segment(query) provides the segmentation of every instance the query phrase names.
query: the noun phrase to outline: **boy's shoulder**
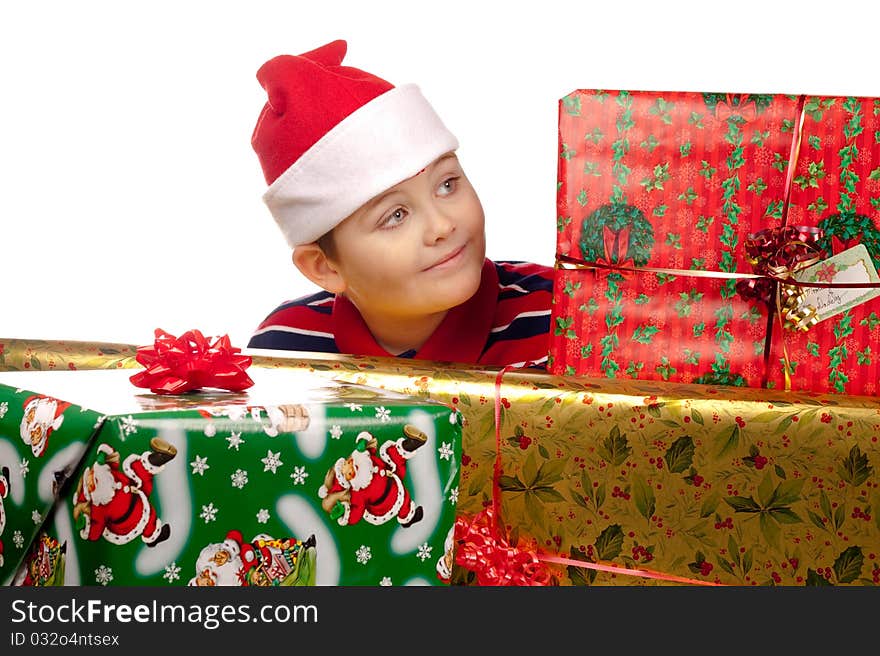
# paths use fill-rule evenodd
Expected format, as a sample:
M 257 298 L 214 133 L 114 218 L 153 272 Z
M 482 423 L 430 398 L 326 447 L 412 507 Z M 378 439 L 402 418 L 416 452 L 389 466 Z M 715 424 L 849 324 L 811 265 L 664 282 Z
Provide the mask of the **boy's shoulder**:
M 494 262 L 498 280 L 498 291 L 493 320 L 480 361 L 491 365 L 532 362 L 532 366 L 543 367 L 547 357 L 553 287 L 554 268 L 532 262 L 515 260 L 499 260 Z
M 529 293 L 539 291 L 545 291 L 552 292 L 554 271 L 553 267 L 526 261 L 512 260 L 499 260 L 494 262 L 502 293 L 507 290 L 513 293 Z
M 322 290 L 315 293 L 282 303 L 268 314 L 252 335 L 248 347 L 289 350 L 318 351 L 334 353 L 338 352 L 333 331 L 332 316 L 335 294 Z
M 320 290 L 316 292 L 299 298 L 285 301 L 272 311 L 267 319 L 274 314 L 283 311 L 294 308 L 303 308 L 322 313 L 331 313 L 335 294 L 324 290 Z
M 298 325 L 304 321 L 307 323 L 314 322 L 321 324 L 329 319 L 332 314 L 335 295 L 329 292 L 323 290 L 292 300 L 285 301 L 270 312 L 260 325 L 258 330 L 274 325 Z
M 552 277 L 553 271 L 553 267 L 529 261 L 517 260 L 492 260 L 500 276 L 501 275 L 528 277 L 529 276 Z

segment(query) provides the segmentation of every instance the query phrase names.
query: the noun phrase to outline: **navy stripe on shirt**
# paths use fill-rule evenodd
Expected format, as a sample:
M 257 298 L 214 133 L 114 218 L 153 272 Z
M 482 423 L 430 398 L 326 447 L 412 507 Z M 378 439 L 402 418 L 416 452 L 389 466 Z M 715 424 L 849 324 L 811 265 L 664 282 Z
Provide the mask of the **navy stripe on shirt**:
M 261 333 L 254 334 L 248 344 L 248 348 L 257 348 L 279 350 L 290 350 L 331 353 L 339 353 L 334 337 L 328 337 L 289 332 L 276 329 Z
M 328 315 L 332 314 L 333 304 L 332 300 L 335 295 L 331 293 L 323 290 L 314 294 L 285 302 L 273 310 L 272 314 L 288 308 L 300 306 L 310 306 L 310 309 Z

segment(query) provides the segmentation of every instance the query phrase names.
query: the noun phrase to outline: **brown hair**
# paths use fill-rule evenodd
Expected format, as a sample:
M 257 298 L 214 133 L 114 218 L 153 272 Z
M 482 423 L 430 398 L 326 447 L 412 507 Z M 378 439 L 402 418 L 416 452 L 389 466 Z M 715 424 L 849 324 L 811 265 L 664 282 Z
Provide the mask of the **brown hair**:
M 333 236 L 333 229 L 324 234 L 316 240 L 316 243 L 323 252 L 325 256 L 329 259 L 335 260 L 337 255 L 334 237 Z

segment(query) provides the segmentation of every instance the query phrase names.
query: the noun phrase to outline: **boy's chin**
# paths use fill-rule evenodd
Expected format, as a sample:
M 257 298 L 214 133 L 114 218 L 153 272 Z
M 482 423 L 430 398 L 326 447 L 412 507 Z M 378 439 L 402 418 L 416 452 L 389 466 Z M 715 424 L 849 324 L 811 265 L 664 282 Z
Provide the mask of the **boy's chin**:
M 438 294 L 438 300 L 442 299 L 445 309 L 451 309 L 465 303 L 473 297 L 479 289 L 481 280 L 480 272 L 478 271 L 476 275 L 466 275 L 466 271 L 461 270 L 454 280 L 450 277 L 445 293 Z

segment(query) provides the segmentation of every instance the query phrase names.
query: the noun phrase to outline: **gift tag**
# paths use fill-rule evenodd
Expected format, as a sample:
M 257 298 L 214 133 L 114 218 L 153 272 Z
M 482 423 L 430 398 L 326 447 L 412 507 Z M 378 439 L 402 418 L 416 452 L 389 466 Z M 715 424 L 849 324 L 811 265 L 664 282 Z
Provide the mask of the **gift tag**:
M 793 276 L 799 281 L 811 282 L 833 283 L 837 285 L 844 285 L 848 283 L 880 283 L 880 280 L 865 245 L 860 244 L 803 270 Z M 817 311 L 817 320 L 822 321 L 845 311 L 880 295 L 880 288 L 855 288 L 842 286 L 833 288 L 802 288 L 804 292 L 804 305 L 814 307 Z

